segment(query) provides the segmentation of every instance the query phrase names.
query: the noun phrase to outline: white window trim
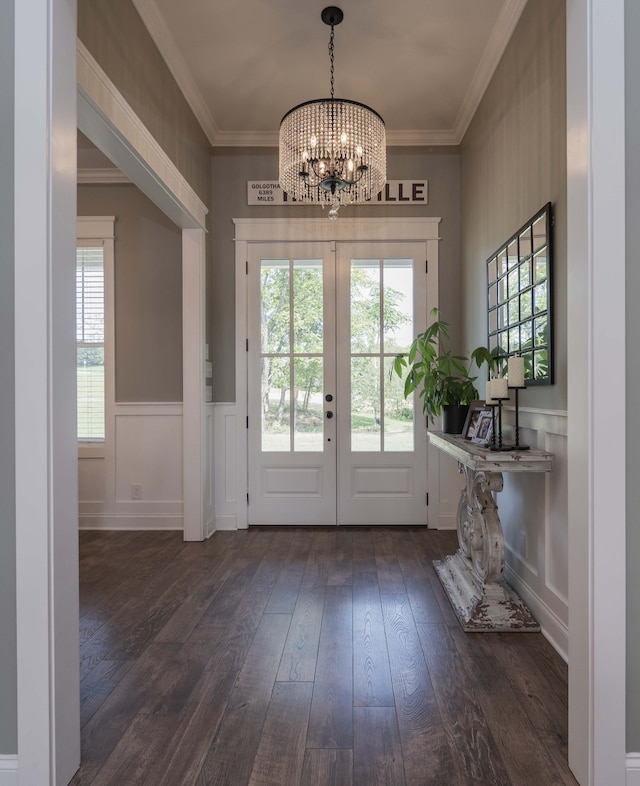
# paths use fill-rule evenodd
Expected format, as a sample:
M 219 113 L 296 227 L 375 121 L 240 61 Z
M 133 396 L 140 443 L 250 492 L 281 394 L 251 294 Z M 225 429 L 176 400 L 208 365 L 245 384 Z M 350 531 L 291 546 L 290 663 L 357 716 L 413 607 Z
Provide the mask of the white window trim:
M 104 281 L 104 312 L 105 316 L 104 333 L 104 355 L 105 403 L 105 440 L 101 441 L 78 440 L 78 458 L 105 458 L 108 445 L 113 445 L 113 420 L 112 413 L 115 401 L 115 348 L 114 279 L 114 252 L 115 216 L 85 216 L 77 218 L 77 243 L 83 245 L 92 242 L 103 247 Z

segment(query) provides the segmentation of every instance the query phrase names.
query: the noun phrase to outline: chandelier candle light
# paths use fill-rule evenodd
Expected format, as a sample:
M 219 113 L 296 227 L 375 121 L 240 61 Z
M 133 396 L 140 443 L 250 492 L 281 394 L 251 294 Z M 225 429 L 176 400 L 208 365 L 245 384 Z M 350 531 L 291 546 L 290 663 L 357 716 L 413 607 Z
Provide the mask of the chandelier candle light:
M 281 120 L 279 140 L 279 178 L 281 188 L 297 202 L 330 205 L 329 219 L 336 220 L 341 205 L 370 202 L 382 189 L 386 181 L 386 135 L 384 122 L 378 113 L 366 105 L 351 100 L 334 98 L 334 27 L 343 21 L 342 9 L 333 6 L 323 9 L 321 16 L 323 22 L 331 27 L 329 43 L 330 67 L 330 97 L 308 101 L 293 108 Z

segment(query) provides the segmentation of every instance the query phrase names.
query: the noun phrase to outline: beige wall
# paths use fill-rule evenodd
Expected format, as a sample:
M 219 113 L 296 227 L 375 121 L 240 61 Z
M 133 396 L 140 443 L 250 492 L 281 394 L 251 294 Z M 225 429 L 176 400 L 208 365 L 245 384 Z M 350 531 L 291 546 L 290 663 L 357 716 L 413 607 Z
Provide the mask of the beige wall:
M 211 185 L 209 170 L 210 145 L 133 5 L 130 0 L 81 0 L 78 4 L 78 36 L 126 99 L 151 133 L 207 206 L 209 206 Z
M 462 274 L 464 294 L 465 337 L 469 347 L 486 341 L 486 259 L 548 201 L 553 203 L 556 217 L 554 254 L 555 386 L 530 388 L 521 397 L 521 404 L 541 408 L 567 409 L 566 359 L 567 355 L 566 306 L 567 277 L 566 212 L 565 4 L 560 0 L 530 0 L 462 144 Z
M 182 402 L 182 246 L 181 231 L 143 194 L 134 185 L 80 185 L 78 189 L 78 215 L 115 215 L 115 372 L 116 402 Z
M 318 207 L 267 207 L 247 205 L 246 184 L 248 180 L 277 179 L 278 165 L 277 149 L 214 149 L 212 163 L 213 194 L 212 198 L 213 270 L 213 305 L 214 393 L 215 401 L 235 401 L 235 259 L 233 218 L 322 217 L 327 215 Z M 457 148 L 389 148 L 388 153 L 388 179 L 425 179 L 429 180 L 429 204 L 425 207 L 410 206 L 399 208 L 364 206 L 343 208 L 341 215 L 355 217 L 415 216 L 441 216 L 440 275 L 440 302 L 442 311 L 451 324 L 455 335 L 459 333 L 460 297 L 460 161 Z

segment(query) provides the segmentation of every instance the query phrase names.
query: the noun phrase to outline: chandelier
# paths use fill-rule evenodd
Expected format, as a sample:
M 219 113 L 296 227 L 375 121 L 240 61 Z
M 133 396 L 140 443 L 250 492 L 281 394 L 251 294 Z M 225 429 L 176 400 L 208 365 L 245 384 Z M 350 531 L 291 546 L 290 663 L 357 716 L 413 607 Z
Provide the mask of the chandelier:
M 379 193 L 386 181 L 386 138 L 384 122 L 379 114 L 364 104 L 350 100 L 334 98 L 334 29 L 343 19 L 342 9 L 335 7 L 326 7 L 320 17 L 331 29 L 329 44 L 330 68 L 330 98 L 311 100 L 297 106 L 286 113 L 281 122 L 279 140 L 279 177 L 281 188 L 297 202 L 330 205 L 329 218 L 336 219 L 340 205 L 368 202 Z

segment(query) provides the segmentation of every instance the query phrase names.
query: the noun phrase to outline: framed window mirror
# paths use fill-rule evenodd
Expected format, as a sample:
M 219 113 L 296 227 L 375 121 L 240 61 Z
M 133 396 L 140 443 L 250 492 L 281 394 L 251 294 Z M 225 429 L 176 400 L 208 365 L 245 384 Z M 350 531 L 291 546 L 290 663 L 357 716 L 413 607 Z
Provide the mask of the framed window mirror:
M 509 356 L 520 356 L 524 358 L 526 386 L 553 384 L 552 236 L 553 216 L 551 203 L 548 203 L 487 259 L 488 345 L 490 350 L 496 350 L 506 361 Z

